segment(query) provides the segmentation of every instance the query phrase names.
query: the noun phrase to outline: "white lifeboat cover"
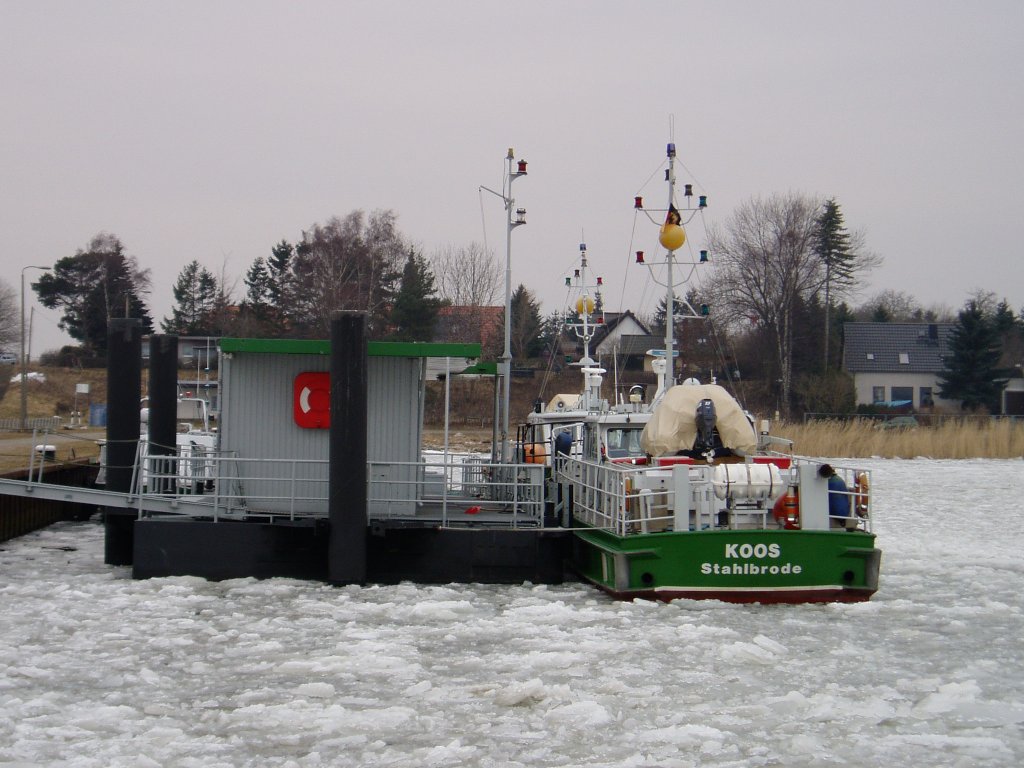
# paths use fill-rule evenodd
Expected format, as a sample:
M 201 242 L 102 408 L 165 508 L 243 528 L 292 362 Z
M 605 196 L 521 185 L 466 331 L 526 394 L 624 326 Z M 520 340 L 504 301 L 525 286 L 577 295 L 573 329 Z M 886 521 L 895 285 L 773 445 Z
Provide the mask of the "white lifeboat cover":
M 556 412 L 561 411 L 578 410 L 581 406 L 580 401 L 582 396 L 578 393 L 569 393 L 567 394 L 557 394 L 548 402 L 547 410 Z
M 641 447 L 648 455 L 661 456 L 674 454 L 679 451 L 692 449 L 697 433 L 695 419 L 696 407 L 701 400 L 710 399 L 714 404 L 717 417 L 716 425 L 724 447 L 743 452 L 753 452 L 757 446 L 757 437 L 753 427 L 737 401 L 722 386 L 711 384 L 674 386 L 665 393 L 645 427 L 641 436 Z

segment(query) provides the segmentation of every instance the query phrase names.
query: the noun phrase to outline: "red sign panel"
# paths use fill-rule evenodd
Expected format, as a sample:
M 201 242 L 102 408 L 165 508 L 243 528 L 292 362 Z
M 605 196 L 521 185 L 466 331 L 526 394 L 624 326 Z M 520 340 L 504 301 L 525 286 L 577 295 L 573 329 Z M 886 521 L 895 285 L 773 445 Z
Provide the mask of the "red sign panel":
M 330 383 L 329 372 L 305 372 L 297 375 L 293 385 L 293 415 L 295 423 L 301 428 L 314 429 L 328 429 L 330 425 Z

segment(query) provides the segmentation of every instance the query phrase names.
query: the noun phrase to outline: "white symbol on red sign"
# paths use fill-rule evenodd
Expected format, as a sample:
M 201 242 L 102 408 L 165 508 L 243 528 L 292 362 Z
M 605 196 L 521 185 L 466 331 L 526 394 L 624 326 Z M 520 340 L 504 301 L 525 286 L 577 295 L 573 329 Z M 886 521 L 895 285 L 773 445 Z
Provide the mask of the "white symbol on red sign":
M 329 373 L 323 372 L 304 372 L 296 376 L 293 386 L 293 417 L 296 424 L 302 428 L 327 429 L 330 425 L 330 387 Z

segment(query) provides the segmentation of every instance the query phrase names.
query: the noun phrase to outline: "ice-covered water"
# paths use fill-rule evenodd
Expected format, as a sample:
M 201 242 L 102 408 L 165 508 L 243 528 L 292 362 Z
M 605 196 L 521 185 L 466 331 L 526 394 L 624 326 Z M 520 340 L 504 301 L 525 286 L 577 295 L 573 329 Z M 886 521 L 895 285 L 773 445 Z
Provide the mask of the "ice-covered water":
M 1024 564 L 1022 560 L 1024 461 L 871 461 L 876 527 L 883 554 L 881 590 L 869 604 L 821 606 L 737 606 L 714 602 L 618 603 L 583 585 L 336 587 L 291 580 L 205 582 L 191 577 L 132 581 L 128 570 L 102 564 L 102 528 L 97 522 L 61 524 L 1 546 L 0 568 L 0 766 L 544 766 L 1016 766 L 1024 762 Z

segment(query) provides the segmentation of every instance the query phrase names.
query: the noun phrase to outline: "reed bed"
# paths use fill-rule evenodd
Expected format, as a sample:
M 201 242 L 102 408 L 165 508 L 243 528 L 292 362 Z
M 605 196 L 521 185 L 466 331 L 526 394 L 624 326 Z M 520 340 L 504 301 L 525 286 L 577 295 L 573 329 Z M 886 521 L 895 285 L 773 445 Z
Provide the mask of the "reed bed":
M 772 434 L 794 440 L 794 453 L 810 456 L 859 457 L 960 459 L 973 458 L 1024 458 L 1024 421 L 962 418 L 945 420 L 934 426 L 884 428 L 877 422 L 866 420 L 829 420 L 800 423 L 778 422 L 772 426 Z

